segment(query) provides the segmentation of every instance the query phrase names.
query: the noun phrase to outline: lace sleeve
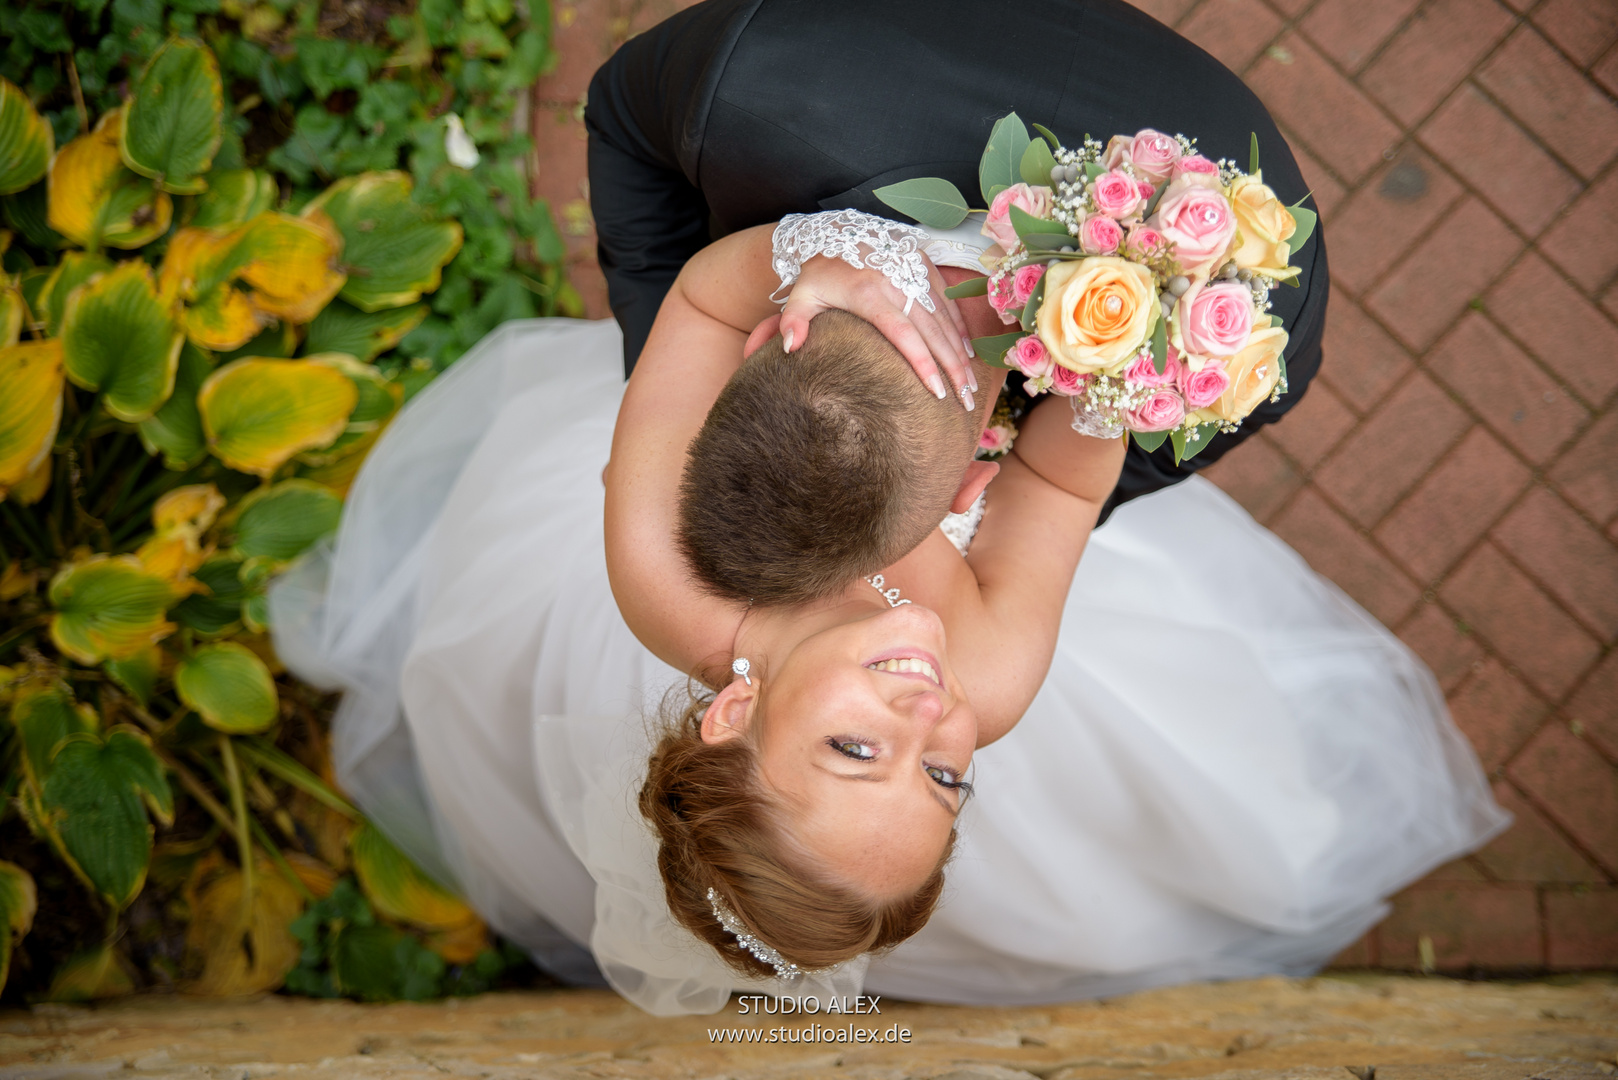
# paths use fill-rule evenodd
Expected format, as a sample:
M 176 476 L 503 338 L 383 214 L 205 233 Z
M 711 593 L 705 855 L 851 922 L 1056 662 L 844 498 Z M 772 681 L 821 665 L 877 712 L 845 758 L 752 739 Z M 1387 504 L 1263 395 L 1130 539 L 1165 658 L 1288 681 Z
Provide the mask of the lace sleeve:
M 791 214 L 782 219 L 773 235 L 773 266 L 781 281 L 772 298 L 797 281 L 805 262 L 818 255 L 840 258 L 855 269 L 878 269 L 906 298 L 905 315 L 918 300 L 929 313 L 936 310 L 922 246 L 929 238 L 925 230 L 854 210 L 847 209 L 809 214 Z

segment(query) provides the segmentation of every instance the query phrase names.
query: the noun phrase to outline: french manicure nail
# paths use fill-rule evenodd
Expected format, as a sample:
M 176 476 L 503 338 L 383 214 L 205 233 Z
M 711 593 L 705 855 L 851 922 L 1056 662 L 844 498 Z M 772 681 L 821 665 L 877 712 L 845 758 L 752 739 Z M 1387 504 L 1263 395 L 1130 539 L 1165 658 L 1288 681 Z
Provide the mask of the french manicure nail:
M 970 390 L 974 392 L 978 391 L 979 387 L 974 373 L 968 368 L 967 377 L 967 385 Z
M 967 355 L 975 358 L 975 353 L 970 337 L 963 337 L 963 341 Z
M 932 390 L 937 398 L 944 399 L 947 395 L 943 380 L 940 374 L 935 373 L 928 378 L 927 384 Z
M 975 399 L 972 390 L 968 388 L 963 388 L 961 395 L 965 407 L 968 412 L 974 411 L 975 407 Z
M 794 340 L 794 334 L 793 330 L 789 329 L 783 335 L 784 352 L 791 353 Z

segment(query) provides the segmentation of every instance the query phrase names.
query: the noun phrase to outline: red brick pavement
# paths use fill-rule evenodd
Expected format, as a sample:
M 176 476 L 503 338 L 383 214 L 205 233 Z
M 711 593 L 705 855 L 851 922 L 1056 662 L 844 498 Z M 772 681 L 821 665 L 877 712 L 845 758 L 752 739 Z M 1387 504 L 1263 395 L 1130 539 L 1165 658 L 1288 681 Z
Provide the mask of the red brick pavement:
M 1334 274 L 1324 367 L 1313 389 L 1283 425 L 1264 430 L 1208 474 L 1410 644 L 1432 666 L 1517 825 L 1482 851 L 1443 868 L 1396 898 L 1392 916 L 1339 959 L 1350 966 L 1515 971 L 1618 967 L 1618 428 L 1618 1 L 1595 0 L 1135 0 L 1239 72 L 1270 108 L 1296 151 L 1324 212 Z M 561 66 L 535 90 L 536 190 L 551 199 L 574 250 L 572 270 L 593 316 L 607 314 L 592 247 L 579 106 L 591 71 L 626 37 L 686 5 L 682 0 L 562 0 L 556 5 Z

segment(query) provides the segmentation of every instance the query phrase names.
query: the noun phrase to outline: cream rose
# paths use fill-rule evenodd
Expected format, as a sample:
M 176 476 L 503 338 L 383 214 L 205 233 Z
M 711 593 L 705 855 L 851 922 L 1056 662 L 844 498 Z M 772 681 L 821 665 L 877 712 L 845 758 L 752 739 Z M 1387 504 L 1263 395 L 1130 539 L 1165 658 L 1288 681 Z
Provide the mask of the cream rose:
M 1238 177 L 1229 188 L 1229 197 L 1235 213 L 1238 228 L 1237 243 L 1232 255 L 1237 265 L 1280 281 L 1298 276 L 1299 269 L 1288 265 L 1291 252 L 1288 242 L 1296 230 L 1296 222 L 1288 210 L 1258 175 Z
M 1194 417 L 1199 422 L 1242 420 L 1272 394 L 1280 378 L 1282 354 L 1288 341 L 1288 333 L 1279 326 L 1255 329 L 1244 347 L 1225 362 L 1225 372 L 1231 381 L 1218 400 L 1208 407 L 1196 410 Z
M 1044 300 L 1036 316 L 1037 332 L 1058 364 L 1081 374 L 1100 372 L 1116 375 L 1148 339 L 1160 315 L 1152 274 L 1146 267 L 1117 256 L 1099 256 L 1060 263 L 1046 272 Z

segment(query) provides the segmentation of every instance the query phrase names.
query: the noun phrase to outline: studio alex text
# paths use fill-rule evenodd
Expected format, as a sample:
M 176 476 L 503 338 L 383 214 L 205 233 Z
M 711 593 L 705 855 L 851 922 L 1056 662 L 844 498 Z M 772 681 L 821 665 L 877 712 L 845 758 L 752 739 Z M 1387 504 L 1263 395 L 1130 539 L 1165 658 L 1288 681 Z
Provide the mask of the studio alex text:
M 783 1015 L 880 1015 L 880 995 L 832 996 L 824 1000 L 814 995 L 796 996 L 746 995 L 738 998 L 738 1013 L 743 1015 L 754 1014 Z

